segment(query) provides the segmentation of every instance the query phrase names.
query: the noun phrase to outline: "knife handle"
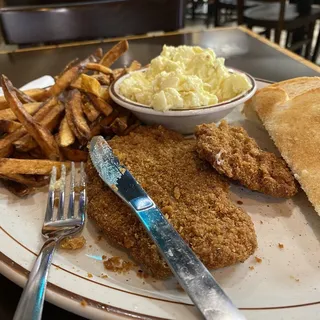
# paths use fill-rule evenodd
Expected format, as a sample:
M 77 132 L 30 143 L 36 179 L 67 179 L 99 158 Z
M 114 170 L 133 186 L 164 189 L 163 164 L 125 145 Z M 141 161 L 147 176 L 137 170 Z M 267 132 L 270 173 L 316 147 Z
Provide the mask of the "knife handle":
M 188 294 L 205 319 L 216 320 L 244 320 L 245 318 L 235 306 L 224 292 L 211 274 L 173 227 L 164 217 L 161 212 L 154 204 L 152 200 L 147 196 L 145 200 L 140 197 L 138 201 L 134 200 L 130 202 L 131 206 L 138 216 L 146 228 L 149 234 L 156 244 L 158 248 L 182 287 Z

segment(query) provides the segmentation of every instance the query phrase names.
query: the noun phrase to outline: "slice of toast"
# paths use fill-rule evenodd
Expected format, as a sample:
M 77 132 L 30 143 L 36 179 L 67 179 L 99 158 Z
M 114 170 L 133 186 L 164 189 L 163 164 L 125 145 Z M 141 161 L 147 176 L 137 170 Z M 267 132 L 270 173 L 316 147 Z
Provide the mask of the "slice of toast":
M 264 126 L 275 143 L 282 156 L 289 166 L 317 212 L 320 216 L 320 77 L 314 77 L 312 78 L 304 77 L 290 80 L 271 85 L 258 91 L 254 97 L 248 102 L 244 108 L 244 114 L 248 117 L 252 118 L 256 113 Z
M 259 123 L 262 125 L 259 117 L 255 110 L 254 106 L 254 102 L 256 97 L 260 91 L 264 92 L 267 88 L 270 89 L 281 89 L 285 91 L 288 96 L 288 99 L 292 99 L 296 96 L 300 95 L 312 89 L 319 88 L 320 86 L 320 77 L 300 77 L 276 83 L 272 84 L 267 87 L 257 90 L 256 94 L 251 100 L 247 101 L 242 111 L 246 118 L 254 122 Z

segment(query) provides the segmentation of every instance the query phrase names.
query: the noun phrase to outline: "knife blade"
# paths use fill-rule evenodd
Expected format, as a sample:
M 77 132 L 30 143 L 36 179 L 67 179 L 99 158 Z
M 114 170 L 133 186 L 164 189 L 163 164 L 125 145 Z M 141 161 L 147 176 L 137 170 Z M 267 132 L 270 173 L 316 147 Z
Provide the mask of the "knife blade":
M 102 136 L 97 136 L 91 139 L 89 147 L 89 152 L 91 160 L 101 178 L 136 214 L 157 246 L 160 252 L 166 261 L 182 287 L 187 293 L 204 318 L 209 320 L 245 320 L 244 316 L 234 305 L 230 299 L 221 288 L 214 278 L 173 227 L 165 218 L 159 209 L 153 201 L 134 178 L 126 167 L 120 163 L 107 142 Z

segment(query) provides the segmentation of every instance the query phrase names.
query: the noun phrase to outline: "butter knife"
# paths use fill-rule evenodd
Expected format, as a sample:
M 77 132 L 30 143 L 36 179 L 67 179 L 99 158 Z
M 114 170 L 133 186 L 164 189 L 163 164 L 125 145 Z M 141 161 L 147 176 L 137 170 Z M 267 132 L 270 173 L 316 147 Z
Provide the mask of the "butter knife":
M 204 319 L 217 320 L 244 320 L 245 318 L 233 304 L 210 273 L 176 231 L 171 224 L 167 221 L 153 201 L 134 178 L 125 166 L 121 165 L 118 158 L 114 155 L 111 148 L 102 136 L 96 136 L 90 141 L 89 151 L 90 157 L 101 178 L 136 214 L 157 246 L 160 252 L 166 261 L 182 287 L 188 294 L 191 299 L 202 315 Z

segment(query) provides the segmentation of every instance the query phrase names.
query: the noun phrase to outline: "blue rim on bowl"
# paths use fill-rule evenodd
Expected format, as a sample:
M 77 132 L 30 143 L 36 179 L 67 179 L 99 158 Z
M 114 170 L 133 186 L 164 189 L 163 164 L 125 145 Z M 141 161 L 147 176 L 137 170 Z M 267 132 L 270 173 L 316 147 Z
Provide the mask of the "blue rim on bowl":
M 205 106 L 200 108 L 178 109 L 171 109 L 167 111 L 158 111 L 149 106 L 144 105 L 129 99 L 120 94 L 119 88 L 121 83 L 133 73 L 138 72 L 144 72 L 148 69 L 146 68 L 129 73 L 122 76 L 112 83 L 109 89 L 110 96 L 115 102 L 124 107 L 128 107 L 130 110 L 140 112 L 151 114 L 178 116 L 185 115 L 183 116 L 191 115 L 211 113 L 213 108 L 217 111 L 221 110 L 230 106 L 234 106 L 235 103 L 239 104 L 243 103 L 252 97 L 255 93 L 257 88 L 255 80 L 252 76 L 240 70 L 233 68 L 228 68 L 230 73 L 237 73 L 245 75 L 251 84 L 252 86 L 250 89 L 231 99 L 209 106 Z

